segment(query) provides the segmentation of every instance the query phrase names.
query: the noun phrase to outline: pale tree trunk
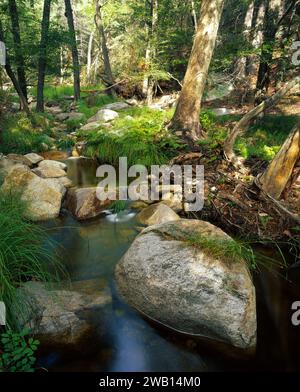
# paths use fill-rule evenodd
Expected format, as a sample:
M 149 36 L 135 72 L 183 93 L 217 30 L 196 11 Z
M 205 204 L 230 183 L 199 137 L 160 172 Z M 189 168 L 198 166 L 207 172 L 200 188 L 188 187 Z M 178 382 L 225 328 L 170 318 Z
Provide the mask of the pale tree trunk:
M 37 105 L 36 110 L 39 112 L 44 112 L 44 89 L 45 77 L 47 61 L 47 47 L 49 28 L 50 22 L 50 18 L 51 0 L 45 0 L 44 3 L 42 27 L 39 58 L 38 71 L 37 97 Z
M 71 0 L 65 0 L 65 14 L 67 19 L 69 31 L 70 44 L 72 53 L 73 67 L 74 89 L 74 98 L 77 102 L 80 98 L 80 68 L 78 51 L 76 38 L 76 34 L 75 30 L 73 12 L 71 2 Z
M 106 36 L 103 23 L 102 14 L 102 5 L 101 5 L 99 0 L 95 0 L 95 16 L 94 18 L 96 27 L 98 30 L 101 41 L 101 45 L 104 64 L 105 80 L 105 82 L 109 87 L 114 85 L 114 80 L 110 61 L 109 52 L 107 44 Z M 108 92 L 116 92 L 116 89 L 113 87 L 108 89 Z
M 300 121 L 292 131 L 286 141 L 265 172 L 258 179 L 261 189 L 267 194 L 275 199 L 279 200 L 289 184 L 290 187 L 297 178 L 299 174 L 300 158 Z
M 300 83 L 300 77 L 296 77 L 291 81 L 287 83 L 275 94 L 254 108 L 243 117 L 237 124 L 230 133 L 224 144 L 224 152 L 228 160 L 233 160 L 235 156 L 234 151 L 234 145 L 237 137 L 245 132 L 251 121 L 260 114 L 266 110 L 269 109 L 278 103 L 289 91 Z
M 266 8 L 266 0 L 255 0 L 254 10 L 254 14 L 251 29 L 251 33 L 249 38 L 252 46 L 255 51 L 262 45 L 263 41 L 263 33 L 265 16 Z M 258 60 L 258 56 L 254 54 L 249 56 L 247 60 L 247 75 L 257 75 Z
M 259 91 L 266 91 L 267 93 L 270 83 L 270 78 L 271 64 L 273 57 L 273 48 L 274 42 L 278 28 L 278 23 L 280 19 L 284 12 L 284 6 L 285 0 L 268 0 L 265 15 L 264 25 L 263 42 L 257 80 L 257 84 L 256 86 Z
M 194 0 L 190 0 L 191 6 L 191 11 L 194 25 L 195 29 L 196 34 L 197 32 L 198 24 L 197 20 L 197 16 L 195 4 Z
M 93 48 L 94 32 L 91 32 L 89 39 L 88 47 L 87 58 L 87 81 L 89 84 L 90 80 L 91 73 L 92 61 L 92 52 Z
M 148 39 L 145 60 L 147 69 L 151 69 L 154 60 L 156 56 L 156 43 L 154 42 L 156 39 L 158 19 L 158 0 L 151 0 L 151 24 L 150 29 L 148 26 L 147 33 Z M 146 76 L 143 82 L 143 94 L 146 96 L 148 105 L 152 103 L 154 86 L 155 82 L 152 77 Z
M 208 73 L 215 46 L 219 26 L 223 8 L 224 0 L 202 0 L 197 32 L 195 36 L 191 55 L 189 61 L 180 96 L 174 116 L 169 127 L 188 144 L 192 145 L 204 135 L 201 131 L 199 118 L 202 100 Z
M 245 41 L 249 41 L 251 32 L 252 22 L 253 24 L 254 8 L 254 0 L 252 0 L 248 6 L 244 21 L 244 25 L 243 34 Z M 243 56 L 245 57 L 240 57 L 237 61 L 235 66 L 235 70 L 236 78 L 239 79 L 244 79 L 247 75 L 247 57 Z

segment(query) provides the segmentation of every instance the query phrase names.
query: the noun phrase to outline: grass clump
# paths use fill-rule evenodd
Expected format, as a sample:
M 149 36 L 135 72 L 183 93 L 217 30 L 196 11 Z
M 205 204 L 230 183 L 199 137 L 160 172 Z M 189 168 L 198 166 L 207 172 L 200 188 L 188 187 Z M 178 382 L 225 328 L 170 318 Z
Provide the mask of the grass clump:
M 113 214 L 116 214 L 121 212 L 125 210 L 127 206 L 127 202 L 123 200 L 115 200 L 111 205 L 109 209 Z
M 35 224 L 28 221 L 23 217 L 26 210 L 26 206 L 20 199 L 19 195 L 1 192 L 0 193 L 0 300 L 5 303 L 7 310 L 7 323 L 8 327 L 18 331 L 21 322 L 26 317 L 28 306 L 18 293 L 17 289 L 23 282 L 32 281 L 48 282 L 59 281 L 59 276 L 62 271 L 54 252 L 49 252 L 49 242 L 45 230 Z
M 117 166 L 119 161 L 119 157 L 128 157 L 128 165 L 140 164 L 148 167 L 155 164 L 164 164 L 175 155 L 178 149 L 183 147 L 175 137 L 163 129 L 164 124 L 170 116 L 170 112 L 164 112 L 152 110 L 147 108 L 132 108 L 122 112 L 121 117 L 114 121 L 112 128 L 102 127 L 95 131 L 81 134 L 87 142 L 87 155 L 98 158 L 102 162 L 108 163 Z
M 32 121 L 23 114 L 20 113 L 13 117 L 5 118 L 0 119 L 0 128 L 2 129 L 1 136 L 0 152 L 6 154 L 13 153 L 26 154 L 26 153 L 43 151 L 46 147 L 49 148 L 53 145 L 53 141 L 50 137 L 51 133 L 50 120 L 45 116 L 35 114 Z M 33 121 L 36 126 L 33 126 Z

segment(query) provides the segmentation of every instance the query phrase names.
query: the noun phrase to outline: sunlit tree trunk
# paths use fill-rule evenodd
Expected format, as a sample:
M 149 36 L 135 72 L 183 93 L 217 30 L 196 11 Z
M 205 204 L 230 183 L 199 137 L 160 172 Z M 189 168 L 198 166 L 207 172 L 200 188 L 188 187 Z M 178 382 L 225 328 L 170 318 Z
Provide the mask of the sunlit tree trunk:
M 197 16 L 195 4 L 194 0 L 190 0 L 191 6 L 191 11 L 194 25 L 195 29 L 196 33 L 197 32 L 198 24 L 197 20 Z
M 9 0 L 8 2 L 11 21 L 12 31 L 15 49 L 15 54 L 17 66 L 17 73 L 19 84 L 22 90 L 24 96 L 27 101 L 27 85 L 25 73 L 25 64 L 23 55 L 22 51 L 21 38 L 19 20 L 19 15 L 17 5 L 15 0 Z
M 80 99 L 80 68 L 78 51 L 76 39 L 76 35 L 74 23 L 73 12 L 71 2 L 71 0 L 65 0 L 65 14 L 67 19 L 69 31 L 70 47 L 71 45 L 72 54 L 73 66 L 74 88 L 74 98 L 76 101 Z
M 265 16 L 266 8 L 266 0 L 255 0 L 254 7 L 254 13 L 252 21 L 251 31 L 249 39 L 254 50 L 260 48 L 263 42 L 263 33 Z M 259 61 L 256 54 L 248 56 L 247 63 L 247 72 L 246 70 L 247 75 L 257 75 L 257 69 Z
M 151 0 L 151 25 L 148 29 L 147 36 L 148 34 L 148 40 L 145 59 L 147 69 L 151 69 L 156 56 L 156 39 L 158 19 L 158 0 Z M 155 82 L 153 78 L 147 75 L 144 79 L 143 86 L 143 94 L 146 96 L 148 104 L 151 104 L 153 97 L 154 84 Z
M 92 52 L 93 48 L 94 32 L 91 32 L 89 39 L 87 55 L 87 81 L 89 84 L 90 80 L 91 73 L 92 61 Z
M 278 23 L 280 19 L 284 12 L 284 0 L 268 0 L 266 4 L 266 8 L 264 24 L 263 43 L 261 52 L 261 56 L 257 80 L 257 86 L 256 86 L 259 91 L 267 91 L 270 84 L 270 76 L 271 64 L 273 57 L 273 48 L 276 35 L 278 28 Z
M 291 186 L 293 181 L 299 174 L 300 158 L 300 121 L 292 131 L 280 150 L 264 173 L 258 180 L 263 191 L 275 199 L 280 199 L 288 184 Z
M 207 78 L 208 71 L 214 50 L 224 2 L 224 0 L 203 0 L 202 2 L 197 32 L 195 36 L 191 55 L 189 61 L 180 96 L 173 119 L 170 124 L 170 128 L 179 136 L 191 145 L 203 136 L 200 126 L 199 118 L 202 99 Z
M 247 9 L 247 11 L 244 20 L 243 34 L 245 41 L 249 41 L 250 37 L 251 29 L 253 21 L 254 11 L 254 1 L 255 0 L 251 1 Z M 235 70 L 236 78 L 240 79 L 244 79 L 246 77 L 247 73 L 247 58 L 248 57 L 244 56 L 238 59 L 236 63 Z
M 114 84 L 114 80 L 110 61 L 109 52 L 107 44 L 106 36 L 103 23 L 102 14 L 102 5 L 101 5 L 99 0 L 95 0 L 95 24 L 100 36 L 103 59 L 104 63 L 105 81 L 108 85 L 109 86 L 113 86 Z M 107 90 L 110 92 L 115 92 L 116 89 L 113 87 Z
M 50 21 L 50 16 L 51 0 L 44 0 L 44 6 L 42 24 L 41 38 L 40 47 L 39 61 L 38 68 L 38 73 L 37 96 L 37 105 L 36 109 L 39 113 L 44 111 L 44 89 L 45 77 L 47 61 L 47 46 L 49 29 Z

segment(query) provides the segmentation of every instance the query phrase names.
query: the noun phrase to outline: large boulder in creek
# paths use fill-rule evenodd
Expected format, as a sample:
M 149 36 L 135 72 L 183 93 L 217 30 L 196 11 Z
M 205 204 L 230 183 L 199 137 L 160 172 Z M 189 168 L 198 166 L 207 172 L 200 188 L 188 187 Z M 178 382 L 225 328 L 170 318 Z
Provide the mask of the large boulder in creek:
M 149 226 L 168 222 L 173 221 L 179 220 L 180 218 L 171 208 L 164 204 L 160 203 L 158 204 L 154 204 L 142 210 L 137 216 L 137 221 L 141 224 Z
M 2 190 L 21 194 L 21 199 L 25 201 L 27 206 L 27 209 L 25 213 L 28 219 L 35 221 L 42 221 L 58 217 L 61 207 L 62 199 L 65 191 L 63 186 L 58 187 L 58 185 L 41 178 L 31 171 L 27 166 L 17 165 L 11 169 L 6 177 L 2 186 Z
M 20 324 L 30 328 L 31 330 L 43 344 L 47 345 L 62 346 L 60 345 L 75 346 L 92 338 L 94 327 L 85 315 L 89 310 L 94 312 L 103 309 L 107 304 L 111 303 L 111 295 L 106 289 L 96 292 L 88 293 L 75 291 L 71 289 L 56 289 L 47 285 L 37 282 L 28 282 L 16 291 L 18 296 L 26 306 L 23 307 L 24 311 L 19 318 Z
M 119 291 L 127 303 L 144 315 L 172 329 L 182 333 L 211 339 L 231 345 L 237 348 L 252 351 L 256 345 L 256 302 L 255 289 L 245 261 L 223 256 L 213 250 L 197 244 L 197 238 L 206 239 L 198 243 L 203 244 L 207 239 L 210 244 L 215 242 L 217 246 L 225 241 L 234 241 L 221 230 L 209 223 L 197 220 L 179 220 L 146 228 L 136 239 L 116 267 L 116 278 Z
M 73 188 L 68 191 L 66 201 L 66 205 L 67 209 L 71 212 L 74 218 L 80 221 L 89 219 L 94 218 L 98 216 L 111 204 L 111 200 L 104 201 L 100 201 L 97 196 L 96 192 L 97 188 L 95 187 L 90 187 L 86 188 Z

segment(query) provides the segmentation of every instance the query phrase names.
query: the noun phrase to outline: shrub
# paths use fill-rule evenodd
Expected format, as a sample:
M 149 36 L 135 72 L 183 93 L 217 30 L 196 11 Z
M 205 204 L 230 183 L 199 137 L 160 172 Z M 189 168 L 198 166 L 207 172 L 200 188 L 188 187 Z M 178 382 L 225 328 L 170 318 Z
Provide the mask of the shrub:
M 34 355 L 40 342 L 28 336 L 29 332 L 26 328 L 19 333 L 9 330 L 5 333 L 1 334 L 0 338 L 1 342 L 0 355 L 0 372 L 33 372 L 36 359 Z
M 162 128 L 169 115 L 162 112 L 153 110 L 146 108 L 132 108 L 123 113 L 119 119 L 115 120 L 111 129 L 105 127 L 101 127 L 96 131 L 81 134 L 87 140 L 87 155 L 92 156 L 97 156 L 102 162 L 109 163 L 115 166 L 118 166 L 119 157 L 128 157 L 128 165 L 140 164 L 148 167 L 155 164 L 161 164 L 165 163 L 176 154 L 179 147 L 182 148 L 182 144 L 178 143 L 177 138 Z M 128 118 L 129 115 L 135 117 Z

